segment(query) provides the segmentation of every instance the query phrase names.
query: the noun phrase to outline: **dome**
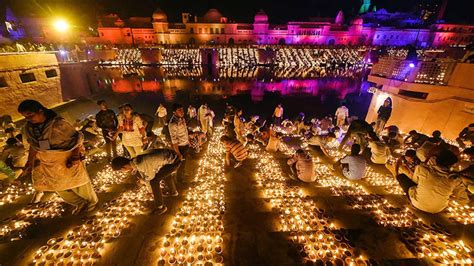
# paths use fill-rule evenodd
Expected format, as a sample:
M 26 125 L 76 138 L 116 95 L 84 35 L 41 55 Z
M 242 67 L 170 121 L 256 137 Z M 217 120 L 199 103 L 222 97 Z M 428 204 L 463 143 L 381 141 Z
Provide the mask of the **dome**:
M 351 25 L 362 25 L 363 23 L 363 19 L 360 17 L 359 17 L 355 18 L 355 19 L 351 21 Z
M 165 12 L 164 12 L 159 8 L 153 13 L 152 18 L 153 16 L 153 21 L 156 22 L 167 22 L 167 16 Z
M 124 21 L 119 18 L 117 18 L 117 19 L 114 23 L 115 26 L 120 27 L 124 27 L 125 25 Z
M 257 23 L 268 23 L 268 17 L 264 11 L 262 10 L 258 11 L 254 18 L 254 22 Z
M 206 12 L 206 13 L 203 17 L 203 18 L 205 22 L 214 23 L 220 23 L 220 22 L 222 15 L 217 9 L 211 9 Z

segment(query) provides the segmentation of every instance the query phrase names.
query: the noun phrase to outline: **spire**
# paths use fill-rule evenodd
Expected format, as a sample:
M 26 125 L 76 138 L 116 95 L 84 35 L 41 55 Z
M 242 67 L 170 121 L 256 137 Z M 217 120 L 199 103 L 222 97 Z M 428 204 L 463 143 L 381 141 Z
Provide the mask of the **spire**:
M 344 22 L 344 17 L 343 12 L 344 11 L 340 10 L 337 15 L 335 20 L 335 24 L 342 25 Z

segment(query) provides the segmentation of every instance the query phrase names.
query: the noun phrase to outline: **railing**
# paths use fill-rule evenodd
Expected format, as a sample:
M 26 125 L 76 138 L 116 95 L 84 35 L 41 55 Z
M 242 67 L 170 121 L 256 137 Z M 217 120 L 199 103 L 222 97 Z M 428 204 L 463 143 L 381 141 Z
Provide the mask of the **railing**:
M 454 61 L 421 61 L 415 62 L 408 60 L 402 60 L 393 58 L 383 57 L 372 67 L 371 75 L 380 76 L 392 79 L 415 83 L 433 84 L 442 85 L 447 85 L 453 71 L 457 63 Z

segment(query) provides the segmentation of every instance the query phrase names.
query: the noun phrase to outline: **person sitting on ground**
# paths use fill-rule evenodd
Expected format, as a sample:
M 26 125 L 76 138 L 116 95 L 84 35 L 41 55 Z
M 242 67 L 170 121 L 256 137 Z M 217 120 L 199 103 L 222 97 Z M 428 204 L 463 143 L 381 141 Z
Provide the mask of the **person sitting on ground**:
M 342 150 L 345 144 L 346 145 L 351 139 L 355 139 L 355 143 L 360 145 L 359 146 L 363 149 L 365 149 L 367 145 L 365 137 L 369 132 L 373 132 L 373 127 L 365 121 L 363 120 L 356 120 L 352 121 L 346 133 L 339 146 L 339 150 Z
M 371 132 L 369 135 L 370 139 L 368 142 L 368 145 L 370 149 L 371 155 L 370 160 L 375 164 L 386 164 L 389 158 L 390 154 L 390 150 L 388 146 L 382 141 L 380 140 L 375 132 Z
M 401 142 L 397 133 L 392 131 L 388 133 L 388 136 L 385 136 L 382 138 L 385 143 L 386 143 L 390 150 L 391 154 L 395 154 L 397 151 L 397 150 L 401 148 Z
M 290 167 L 291 173 L 290 178 L 294 180 L 299 180 L 305 182 L 314 182 L 316 178 L 314 171 L 314 164 L 312 159 L 309 154 L 302 149 L 298 149 L 294 155 L 288 159 L 287 163 Z
M 409 145 L 414 147 L 415 148 L 421 147 L 428 139 L 428 136 L 425 135 L 416 131 L 417 130 L 411 130 L 408 135 L 403 141 L 405 145 Z
M 353 144 L 351 148 L 351 154 L 346 156 L 334 164 L 335 169 L 342 167 L 342 172 L 345 177 L 351 180 L 359 180 L 363 178 L 365 174 L 366 166 L 366 161 L 362 155 L 359 154 L 361 149 L 359 144 Z
M 330 149 L 330 145 L 335 143 L 336 139 L 336 135 L 331 132 L 325 135 L 316 135 L 312 136 L 308 139 L 307 143 L 311 146 L 319 147 L 326 156 L 330 157 L 328 150 Z
M 242 163 L 248 156 L 248 151 L 247 149 L 242 143 L 235 139 L 231 138 L 227 136 L 222 136 L 220 140 L 224 144 L 226 152 L 226 156 L 225 160 L 226 162 L 226 166 L 230 166 L 231 162 L 231 155 L 234 157 L 237 162 L 234 166 L 234 168 L 237 168 L 242 165 Z
M 474 144 L 474 123 L 472 123 L 470 124 L 460 132 L 458 137 L 456 140 L 460 147 L 463 148 L 467 146 L 465 145 L 470 145 Z
M 281 141 L 279 134 L 274 130 L 274 126 L 271 126 L 269 132 L 269 139 L 267 144 L 265 148 L 266 151 L 272 152 L 276 152 L 280 149 L 280 145 Z
M 445 142 L 441 137 L 441 132 L 438 130 L 436 130 L 432 132 L 432 138 L 431 136 L 428 140 L 433 143 L 440 145 L 445 143 Z
M 123 157 L 117 157 L 112 160 L 112 169 L 116 171 L 120 170 L 126 172 L 138 170 L 143 181 L 149 182 L 153 193 L 154 203 L 153 214 L 162 214 L 166 212 L 167 208 L 163 200 L 163 194 L 160 185 L 161 180 L 164 180 L 166 185 L 169 190 L 169 196 L 178 196 L 178 192 L 176 188 L 176 181 L 172 174 L 175 174 L 181 163 L 175 151 L 168 149 L 156 149 L 144 154 L 141 154 L 132 159 L 130 159 Z
M 412 149 L 407 149 L 409 150 L 406 150 L 405 154 L 398 159 L 395 165 L 395 176 L 397 176 L 401 174 L 404 174 L 411 179 L 412 178 L 414 173 L 415 167 L 421 163 L 421 161 L 416 155 L 416 151 Z
M 412 179 L 402 174 L 397 176 L 398 181 L 413 206 L 418 209 L 430 213 L 438 213 L 442 211 L 447 207 L 451 197 L 454 197 L 461 205 L 465 204 L 469 201 L 465 186 L 458 174 L 451 173 L 450 169 L 458 160 L 454 153 L 445 149 L 440 152 L 436 157 L 432 157 L 429 163 L 422 163 L 416 167 Z

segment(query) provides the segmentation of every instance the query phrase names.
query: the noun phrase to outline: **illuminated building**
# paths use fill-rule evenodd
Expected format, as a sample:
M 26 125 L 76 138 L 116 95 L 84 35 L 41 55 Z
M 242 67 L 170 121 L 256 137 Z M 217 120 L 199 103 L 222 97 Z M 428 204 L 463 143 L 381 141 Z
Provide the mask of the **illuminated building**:
M 419 46 L 466 45 L 474 40 L 474 26 L 453 24 L 434 24 L 428 27 L 422 25 L 422 20 L 404 13 L 390 13 L 383 9 L 377 11 L 365 13 L 345 23 L 343 14 L 340 10 L 335 19 L 321 19 L 314 21 L 292 21 L 282 25 L 270 24 L 268 15 L 262 9 L 255 15 L 253 23 L 233 22 L 223 15 L 216 9 L 210 9 L 201 17 L 193 16 L 188 13 L 183 13 L 181 23 L 169 22 L 168 17 L 164 11 L 158 9 L 152 14 L 152 18 L 130 18 L 126 23 L 116 15 L 112 14 L 100 19 L 98 31 L 101 43 L 120 44 L 301 44 L 324 45 L 375 45 L 404 46 L 409 44 Z M 389 25 L 384 21 L 394 21 L 398 21 L 397 25 Z M 147 23 L 136 24 L 137 20 L 145 21 Z
M 441 130 L 445 138 L 455 139 L 463 128 L 474 121 L 474 106 L 473 79 L 472 75 L 473 65 L 471 64 L 445 60 L 430 61 L 422 59 L 417 62 L 395 58 L 383 57 L 374 65 L 368 80 L 376 84 L 372 101 L 367 114 L 366 120 L 370 122 L 376 120 L 378 107 L 382 104 L 386 97 L 391 97 L 393 104 L 393 109 L 391 117 L 387 125 L 396 125 L 403 131 L 407 132 L 413 129 L 430 135 L 435 130 Z

